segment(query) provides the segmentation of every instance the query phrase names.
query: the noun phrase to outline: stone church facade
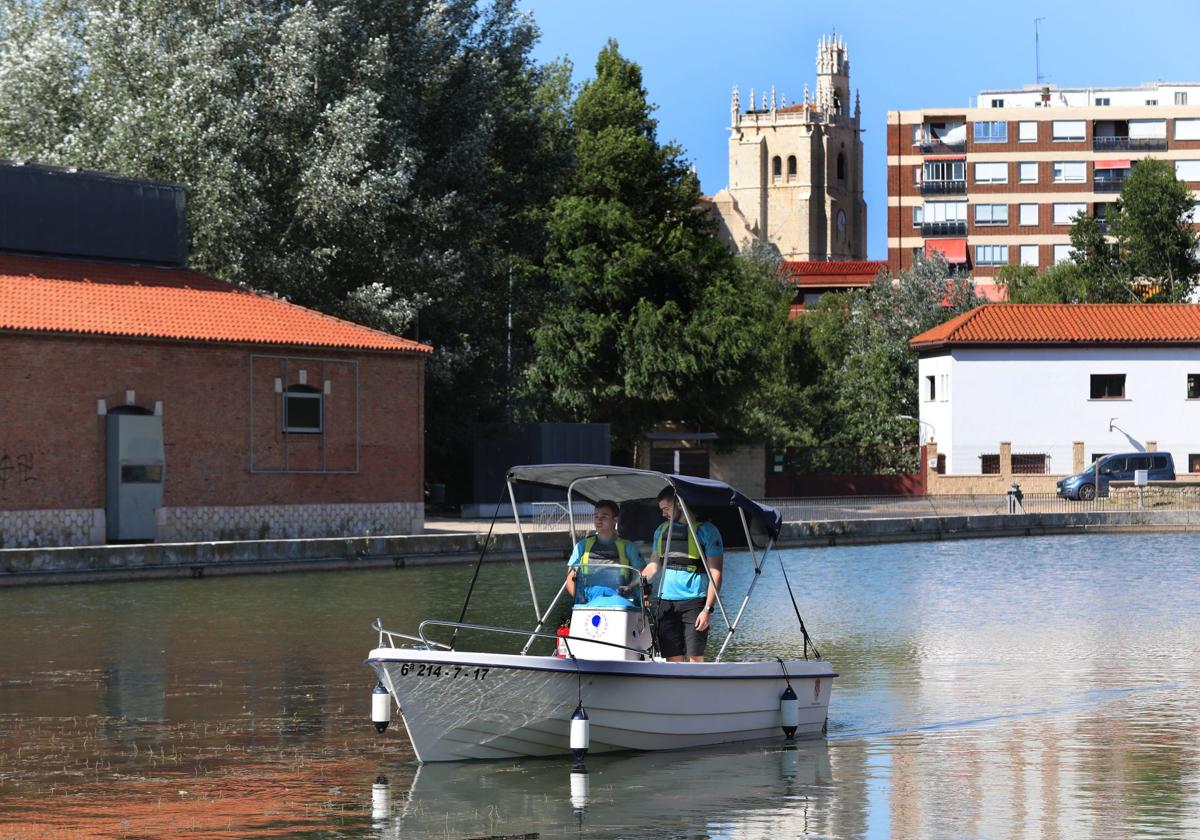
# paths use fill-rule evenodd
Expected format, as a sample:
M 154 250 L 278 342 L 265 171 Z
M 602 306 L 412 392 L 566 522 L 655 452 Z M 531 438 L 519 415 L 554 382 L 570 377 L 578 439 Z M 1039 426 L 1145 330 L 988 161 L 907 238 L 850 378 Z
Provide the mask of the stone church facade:
M 744 111 L 737 86 L 732 91 L 729 149 L 729 185 L 710 199 L 722 240 L 735 251 L 760 242 L 773 246 L 786 261 L 864 260 L 866 256 L 867 213 L 863 193 L 863 156 L 860 125 L 861 111 L 857 94 L 851 110 L 848 51 L 844 41 L 836 36 L 821 39 L 817 53 L 817 84 L 814 98 L 805 84 L 803 102 L 788 105 L 785 97 L 777 101 L 774 86 L 756 102 L 753 88 Z

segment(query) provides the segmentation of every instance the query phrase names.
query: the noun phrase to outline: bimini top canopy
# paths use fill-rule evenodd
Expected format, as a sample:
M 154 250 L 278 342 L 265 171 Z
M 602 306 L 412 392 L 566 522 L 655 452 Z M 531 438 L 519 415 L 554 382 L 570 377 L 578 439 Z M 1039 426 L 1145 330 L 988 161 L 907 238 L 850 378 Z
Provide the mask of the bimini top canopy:
M 731 513 L 737 508 L 744 512 L 754 531 L 762 530 L 773 540 L 777 538 L 782 522 L 781 513 L 749 498 L 724 482 L 696 477 L 623 467 L 585 464 L 549 464 L 512 467 L 507 474 L 510 482 L 558 489 L 594 503 L 602 499 L 610 499 L 624 506 L 626 502 L 653 501 L 664 488 L 672 486 L 688 508 L 698 511 L 705 519 L 720 519 L 721 510 Z

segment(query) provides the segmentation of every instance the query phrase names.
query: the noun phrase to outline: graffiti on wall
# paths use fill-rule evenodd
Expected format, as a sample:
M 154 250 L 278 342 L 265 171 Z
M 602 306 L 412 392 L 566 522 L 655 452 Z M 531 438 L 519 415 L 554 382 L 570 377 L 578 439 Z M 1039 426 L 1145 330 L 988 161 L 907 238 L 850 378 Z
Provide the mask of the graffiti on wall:
M 17 488 L 27 482 L 36 481 L 33 456 L 32 452 L 12 453 L 0 448 L 0 489 Z

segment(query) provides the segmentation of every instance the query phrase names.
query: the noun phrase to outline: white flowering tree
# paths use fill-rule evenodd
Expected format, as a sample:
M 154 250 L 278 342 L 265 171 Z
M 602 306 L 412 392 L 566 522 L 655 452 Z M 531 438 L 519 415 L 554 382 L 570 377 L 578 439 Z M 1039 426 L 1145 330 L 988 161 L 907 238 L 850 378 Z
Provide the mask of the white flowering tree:
M 0 0 L 0 158 L 103 169 L 132 176 L 177 181 L 188 187 L 191 264 L 226 279 L 279 294 L 303 304 L 436 344 L 427 393 L 432 465 L 440 452 L 460 452 L 466 422 L 502 415 L 538 301 L 541 212 L 569 163 L 563 140 L 569 72 L 561 66 L 534 67 L 528 54 L 538 32 L 511 0 L 457 0 L 268 2 L 263 0 Z

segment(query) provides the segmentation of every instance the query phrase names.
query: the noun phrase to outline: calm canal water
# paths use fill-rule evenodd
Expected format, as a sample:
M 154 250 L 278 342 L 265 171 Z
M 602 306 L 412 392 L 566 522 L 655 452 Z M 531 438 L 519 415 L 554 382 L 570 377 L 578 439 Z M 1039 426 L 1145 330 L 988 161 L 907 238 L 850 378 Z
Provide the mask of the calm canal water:
M 421 617 L 456 617 L 471 569 L 455 567 L 0 590 L 0 838 L 83 837 L 583 837 L 1054 838 L 1200 837 L 1200 537 L 1188 535 L 1099 535 L 805 550 L 783 553 L 807 626 L 840 674 L 831 700 L 829 741 L 788 748 L 773 742 L 735 749 L 590 758 L 586 808 L 572 806 L 569 760 L 416 766 L 400 722 L 380 738 L 368 723 L 371 672 L 361 663 L 376 639 L 368 624 L 379 615 L 391 629 L 412 630 Z M 800 650 L 791 608 L 773 557 L 747 616 L 744 650 Z M 486 566 L 468 619 L 524 624 L 532 611 L 519 566 Z M 551 595 L 563 578 L 557 563 L 536 566 L 540 591 Z M 745 590 L 747 569 L 729 558 L 726 595 Z

